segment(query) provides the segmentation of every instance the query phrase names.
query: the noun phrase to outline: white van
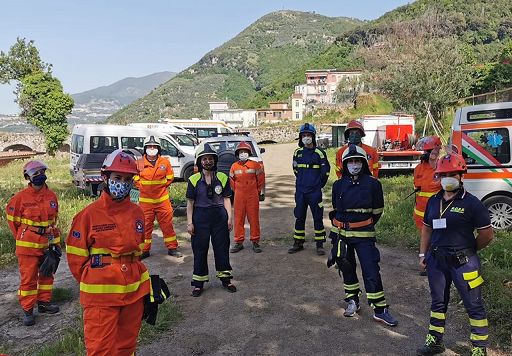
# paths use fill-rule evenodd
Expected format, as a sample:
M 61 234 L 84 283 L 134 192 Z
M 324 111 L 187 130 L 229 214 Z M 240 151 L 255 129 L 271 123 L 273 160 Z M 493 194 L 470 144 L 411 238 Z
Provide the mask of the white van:
M 206 138 L 220 136 L 228 134 L 233 132 L 233 129 L 223 121 L 206 120 L 202 119 L 195 118 L 191 119 L 186 119 L 182 120 L 176 119 L 168 119 L 162 120 L 167 123 L 173 125 L 183 128 L 194 133 L 198 139 L 200 141 Z
M 88 190 L 96 196 L 98 186 L 101 182 L 100 167 L 105 157 L 110 153 L 119 148 L 135 150 L 142 154 L 144 140 L 151 134 L 161 143 L 162 155 L 170 161 L 176 178 L 185 180 L 193 174 L 194 164 L 194 147 L 181 146 L 174 138 L 169 135 L 148 129 L 117 125 L 88 125 L 74 125 L 72 133 L 70 151 L 70 171 L 74 184 L 83 189 Z
M 153 130 L 163 134 L 167 134 L 174 138 L 180 146 L 188 147 L 192 149 L 192 151 L 195 150 L 195 146 L 197 146 L 198 142 L 197 138 L 194 133 L 186 129 L 169 124 L 165 123 L 131 123 L 127 126 L 138 128 L 144 128 Z

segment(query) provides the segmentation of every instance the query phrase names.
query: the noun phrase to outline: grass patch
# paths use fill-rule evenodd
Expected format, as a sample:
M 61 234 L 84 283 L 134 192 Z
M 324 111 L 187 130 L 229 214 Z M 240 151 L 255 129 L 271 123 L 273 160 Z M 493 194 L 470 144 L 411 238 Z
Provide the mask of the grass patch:
M 141 330 L 139 334 L 138 344 L 147 344 L 155 340 L 163 333 L 169 330 L 183 318 L 183 315 L 175 300 L 171 296 L 171 298 L 161 305 L 159 305 L 157 320 L 156 324 L 153 326 L 143 322 Z
M 74 294 L 72 289 L 68 288 L 54 288 L 52 292 L 52 301 L 56 303 L 63 303 L 71 301 L 74 299 Z

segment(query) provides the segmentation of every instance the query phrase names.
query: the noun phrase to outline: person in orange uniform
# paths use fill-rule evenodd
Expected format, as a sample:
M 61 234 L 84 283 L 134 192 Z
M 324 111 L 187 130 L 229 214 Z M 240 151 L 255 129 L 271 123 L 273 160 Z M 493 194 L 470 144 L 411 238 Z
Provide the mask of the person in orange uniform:
M 168 255 L 175 257 L 182 257 L 182 253 L 177 250 L 178 246 L 177 238 L 173 226 L 173 210 L 169 196 L 168 188 L 174 178 L 174 173 L 169 160 L 161 156 L 161 147 L 159 142 L 155 140 L 154 136 L 150 136 L 144 143 L 144 167 L 138 176 L 135 177 L 136 187 L 140 190 L 139 204 L 144 212 L 145 222 L 145 244 L 142 259 L 149 257 L 151 247 L 154 222 L 156 216 L 163 234 L 163 239 L 168 251 Z
M 29 185 L 11 198 L 6 207 L 6 214 L 9 227 L 16 241 L 16 248 L 15 253 L 18 260 L 20 275 L 20 286 L 18 292 L 19 302 L 24 312 L 23 325 L 30 326 L 35 324 L 35 318 L 33 314 L 33 306 L 38 302 L 38 312 L 53 314 L 59 312 L 59 307 L 51 303 L 53 283 L 53 276 L 45 277 L 39 271 L 39 267 L 43 261 L 45 250 L 52 246 L 60 250 L 60 231 L 55 227 L 58 213 L 58 202 L 55 194 L 46 184 L 48 166 L 40 161 L 29 161 L 23 168 L 24 179 L 29 180 Z
M 348 123 L 348 124 L 344 132 L 344 136 L 347 144 L 343 146 L 337 151 L 336 156 L 336 164 L 335 169 L 337 177 L 340 178 L 342 175 L 343 167 L 342 156 L 344 151 L 348 148 L 350 144 L 354 144 L 364 149 L 367 155 L 367 158 L 372 176 L 378 179 L 378 175 L 380 166 L 379 161 L 379 157 L 376 149 L 371 146 L 362 143 L 362 139 L 365 135 L 364 127 L 359 121 L 353 120 Z
M 86 207 L 74 217 L 66 243 L 67 258 L 70 270 L 74 277 L 80 283 L 80 302 L 83 308 L 84 332 L 85 345 L 88 355 L 113 355 L 126 356 L 134 354 L 144 309 L 143 297 L 150 292 L 150 276 L 145 266 L 140 260 L 144 238 L 144 216 L 141 208 L 129 200 L 129 192 L 133 185 L 133 178 L 138 172 L 135 160 L 130 154 L 122 150 L 116 150 L 107 156 L 101 170 L 103 179 L 106 185 L 99 199 Z
M 248 158 L 253 154 L 251 146 L 245 142 L 240 142 L 235 151 L 235 155 L 240 159 L 232 165 L 230 171 L 230 184 L 234 194 L 234 214 L 235 226 L 234 239 L 235 243 L 229 252 L 234 253 L 238 252 L 244 248 L 243 244 L 245 232 L 244 224 L 247 215 L 250 226 L 250 240 L 253 244 L 253 250 L 256 254 L 262 252 L 261 248 L 259 244 L 260 238 L 259 209 L 259 197 L 263 188 L 265 180 L 265 175 L 261 164 Z

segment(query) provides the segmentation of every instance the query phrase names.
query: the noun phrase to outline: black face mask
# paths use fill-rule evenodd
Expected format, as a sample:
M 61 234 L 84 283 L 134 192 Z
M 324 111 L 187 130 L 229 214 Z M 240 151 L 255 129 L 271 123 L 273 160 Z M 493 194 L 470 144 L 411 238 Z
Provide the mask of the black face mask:
M 31 180 L 32 184 L 36 186 L 40 186 L 44 185 L 47 179 L 47 177 L 45 174 L 41 174 L 31 178 Z
M 420 157 L 420 160 L 424 162 L 429 161 L 430 153 L 431 152 L 425 152 L 427 153 L 423 153 Z

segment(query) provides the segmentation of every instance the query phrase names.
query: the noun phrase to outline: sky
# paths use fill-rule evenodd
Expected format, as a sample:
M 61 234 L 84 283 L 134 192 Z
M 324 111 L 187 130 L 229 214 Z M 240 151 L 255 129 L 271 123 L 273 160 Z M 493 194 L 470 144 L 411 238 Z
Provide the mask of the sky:
M 62 82 L 65 92 L 72 94 L 110 84 L 127 77 L 139 77 L 162 71 L 180 72 L 196 62 L 205 54 L 232 38 L 261 17 L 273 11 L 282 10 L 308 11 L 331 17 L 345 16 L 365 20 L 375 19 L 399 6 L 412 2 L 412 0 L 189 0 L 182 1 L 165 0 L 26 0 L 6 2 L 2 7 L 2 20 L 0 24 L 0 51 L 7 52 L 19 37 L 34 40 L 43 61 L 53 64 L 53 74 Z M 19 111 L 12 93 L 14 86 L 0 85 L 0 114 L 14 114 Z

